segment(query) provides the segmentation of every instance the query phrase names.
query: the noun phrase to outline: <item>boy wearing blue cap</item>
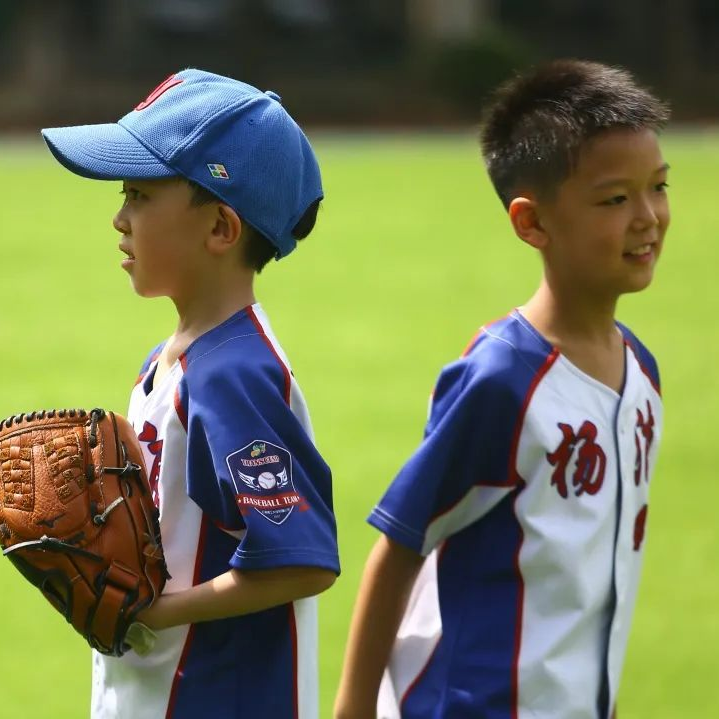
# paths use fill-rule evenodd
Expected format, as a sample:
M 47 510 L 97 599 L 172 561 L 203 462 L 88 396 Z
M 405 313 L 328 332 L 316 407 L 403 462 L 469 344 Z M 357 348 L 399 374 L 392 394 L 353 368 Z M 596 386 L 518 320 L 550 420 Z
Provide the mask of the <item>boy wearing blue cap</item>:
M 170 578 L 164 594 L 138 618 L 157 634 L 154 650 L 145 658 L 131 652 L 119 659 L 93 653 L 92 718 L 210 717 L 217 719 L 264 715 L 268 717 L 317 717 L 317 625 L 315 596 L 331 585 L 339 571 L 330 471 L 315 447 L 307 408 L 286 357 L 253 293 L 253 277 L 271 259 L 284 257 L 312 230 L 322 193 L 319 168 L 309 141 L 275 96 L 229 78 L 189 69 L 171 76 L 118 123 L 42 130 L 52 154 L 68 169 L 87 178 L 123 181 L 124 202 L 113 222 L 122 236 L 123 265 L 138 295 L 170 297 L 178 310 L 177 330 L 148 354 L 130 400 L 128 416 L 139 436 L 159 517 Z

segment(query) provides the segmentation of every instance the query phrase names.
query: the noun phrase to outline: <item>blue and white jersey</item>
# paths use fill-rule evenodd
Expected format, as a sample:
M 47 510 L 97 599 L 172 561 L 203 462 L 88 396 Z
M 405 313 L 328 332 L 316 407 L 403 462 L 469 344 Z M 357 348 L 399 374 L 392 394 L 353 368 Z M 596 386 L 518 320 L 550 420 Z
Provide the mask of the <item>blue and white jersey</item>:
M 402 469 L 368 520 L 395 541 L 427 556 L 414 587 L 381 688 L 378 709 L 379 719 L 456 719 L 606 719 L 615 704 L 643 556 L 649 480 L 654 466 L 663 421 L 658 374 L 653 357 L 625 327 L 619 326 L 625 341 L 625 380 L 620 394 L 581 371 L 547 342 L 517 311 L 482 330 L 461 360 L 444 368 L 435 390 L 424 441 Z
M 314 446 L 307 406 L 261 307 L 255 303 L 197 339 L 158 383 L 153 382 L 160 345 L 147 360 L 131 396 L 128 416 L 139 436 L 160 520 L 165 557 L 171 577 L 164 592 L 179 592 L 235 568 L 243 570 L 315 565 L 339 573 L 335 523 L 332 506 L 331 472 Z M 143 659 L 131 651 L 120 659 L 93 654 L 92 718 L 128 719 L 189 718 L 235 719 L 260 716 L 282 719 L 317 719 L 318 710 L 316 597 L 251 614 L 160 631 L 155 651 Z

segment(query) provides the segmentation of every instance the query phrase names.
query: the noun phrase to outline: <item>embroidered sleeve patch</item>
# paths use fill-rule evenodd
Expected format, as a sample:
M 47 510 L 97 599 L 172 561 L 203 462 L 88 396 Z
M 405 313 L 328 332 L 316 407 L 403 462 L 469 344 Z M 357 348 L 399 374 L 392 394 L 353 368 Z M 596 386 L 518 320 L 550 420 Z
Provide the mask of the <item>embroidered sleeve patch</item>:
M 286 521 L 295 508 L 299 511 L 306 511 L 310 507 L 296 490 L 293 483 L 291 454 L 285 449 L 265 440 L 255 440 L 246 446 L 227 456 L 226 460 L 235 489 L 238 508 L 244 517 L 254 510 L 273 524 L 279 525 Z

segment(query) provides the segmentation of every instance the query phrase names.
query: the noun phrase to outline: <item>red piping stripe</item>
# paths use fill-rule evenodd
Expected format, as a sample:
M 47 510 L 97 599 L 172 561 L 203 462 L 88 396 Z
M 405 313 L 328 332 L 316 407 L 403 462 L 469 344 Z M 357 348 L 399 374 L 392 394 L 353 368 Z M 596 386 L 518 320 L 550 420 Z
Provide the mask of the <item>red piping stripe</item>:
M 278 362 L 282 370 L 284 378 L 284 397 L 286 402 L 290 404 L 291 374 L 289 369 L 281 358 L 256 315 L 252 307 L 248 307 L 247 312 L 248 316 L 255 326 L 259 334 L 261 335 Z
M 284 380 L 284 391 L 283 395 L 286 402 L 290 404 L 291 378 L 291 374 L 289 369 L 278 353 L 271 340 L 267 335 L 265 330 L 251 306 L 247 306 L 246 311 L 248 316 L 276 359 L 282 371 Z M 294 607 L 294 603 L 288 605 L 289 618 L 289 627 L 291 635 L 292 649 L 293 679 L 293 711 L 295 719 L 299 718 L 298 659 L 298 642 L 296 621 Z
M 176 388 L 174 398 L 174 404 L 178 417 L 186 432 L 187 432 L 188 428 L 188 422 L 187 415 L 181 401 L 179 393 L 179 388 Z
M 515 426 L 509 462 L 509 469 L 513 481 L 519 488 L 515 495 L 513 505 L 515 516 L 517 516 L 516 505 L 518 498 L 525 483 L 517 471 L 516 462 L 518 447 L 525 415 L 532 397 L 538 385 L 560 355 L 558 349 L 554 348 L 536 373 L 525 396 L 522 408 Z M 524 584 L 519 562 L 520 554 L 524 538 L 522 527 L 517 517 L 517 523 L 519 530 L 519 540 L 514 560 L 514 565 L 518 589 L 517 594 L 514 652 L 512 666 L 512 684 L 511 689 L 512 701 L 512 719 L 518 719 L 518 669 L 521 646 L 524 591 Z
M 184 669 L 194 635 L 195 626 L 193 623 L 189 628 L 172 685 L 165 719 L 171 719 L 177 698 L 177 693 L 180 681 L 184 674 Z M 201 569 L 205 546 L 208 524 L 207 515 L 203 514 L 198 541 L 198 545 L 193 576 L 193 586 L 200 584 Z
M 517 586 L 517 600 L 515 624 L 515 635 L 513 659 L 512 663 L 511 694 L 512 719 L 518 719 L 518 672 L 519 658 L 521 647 L 524 592 L 524 584 L 519 562 L 520 552 L 523 544 L 524 534 L 521 525 L 517 521 L 519 530 L 519 540 L 514 559 L 514 568 L 516 576 Z M 516 505 L 520 492 L 518 490 L 514 497 L 513 508 L 516 518 Z
M 179 382 L 175 389 L 174 398 L 174 406 L 179 419 L 186 432 L 188 431 L 188 420 L 187 413 L 182 403 L 179 392 Z M 184 353 L 178 357 L 184 374 L 187 369 L 187 358 Z
M 412 682 L 405 691 L 400 701 L 400 706 L 403 710 L 406 701 L 410 694 L 419 683 L 427 671 L 438 648 L 441 640 L 442 635 L 440 634 L 425 664 Z
M 526 412 L 532 397 L 539 383 L 547 373 L 559 356 L 559 349 L 553 348 L 551 352 L 547 357 L 542 365 L 535 374 L 525 396 L 522 407 L 518 416 L 517 424 L 515 426 L 512 444 L 510 452 L 510 472 L 513 472 L 512 484 L 523 481 L 517 472 L 515 466 L 518 447 L 522 426 Z
M 651 374 L 642 362 L 639 356 L 635 350 L 632 344 L 626 338 L 624 341 L 626 346 L 631 350 L 641 370 L 649 380 L 652 386 L 659 396 L 661 397 L 661 390 L 655 381 Z

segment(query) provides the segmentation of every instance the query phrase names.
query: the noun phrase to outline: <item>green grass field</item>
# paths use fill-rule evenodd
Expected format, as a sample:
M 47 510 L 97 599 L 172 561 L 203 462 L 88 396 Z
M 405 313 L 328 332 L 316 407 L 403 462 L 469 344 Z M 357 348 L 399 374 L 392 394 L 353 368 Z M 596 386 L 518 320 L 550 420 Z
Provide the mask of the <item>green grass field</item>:
M 539 263 L 513 235 L 482 171 L 475 140 L 467 136 L 322 136 L 315 139 L 324 173 L 326 196 L 317 230 L 291 259 L 269 267 L 259 280 L 258 296 L 268 310 L 310 404 L 319 446 L 333 468 L 343 574 L 321 601 L 322 718 L 329 717 L 341 665 L 347 627 L 363 562 L 376 533 L 363 520 L 421 435 L 428 396 L 441 365 L 456 358 L 478 326 L 528 298 L 538 280 Z M 719 135 L 708 133 L 667 135 L 664 145 L 670 176 L 673 222 L 653 287 L 621 301 L 619 314 L 655 352 L 662 370 L 666 423 L 660 462 L 653 483 L 647 560 L 625 670 L 619 707 L 621 719 L 680 719 L 719 716 L 719 521 L 718 427 L 719 423 L 719 212 L 715 186 L 719 181 Z M 56 166 L 40 143 L 0 143 L 1 228 L 0 273 L 0 415 L 53 406 L 102 406 L 125 412 L 128 393 L 146 351 L 173 330 L 172 305 L 166 300 L 147 301 L 135 297 L 122 270 L 111 218 L 120 200 L 117 184 L 82 180 Z M 88 715 L 90 656 L 87 647 L 4 559 L 0 563 L 3 620 L 0 635 L 0 716 L 4 719 L 76 719 Z

